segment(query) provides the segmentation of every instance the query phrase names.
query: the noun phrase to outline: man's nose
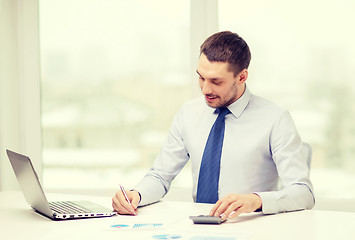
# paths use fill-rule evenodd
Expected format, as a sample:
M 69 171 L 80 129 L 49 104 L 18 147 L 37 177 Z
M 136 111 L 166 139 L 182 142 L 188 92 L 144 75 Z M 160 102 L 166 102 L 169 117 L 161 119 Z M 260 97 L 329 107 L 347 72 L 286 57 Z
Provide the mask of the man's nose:
M 207 81 L 204 81 L 201 85 L 201 92 L 206 95 L 209 94 L 213 93 L 212 92 L 212 88 L 211 84 Z

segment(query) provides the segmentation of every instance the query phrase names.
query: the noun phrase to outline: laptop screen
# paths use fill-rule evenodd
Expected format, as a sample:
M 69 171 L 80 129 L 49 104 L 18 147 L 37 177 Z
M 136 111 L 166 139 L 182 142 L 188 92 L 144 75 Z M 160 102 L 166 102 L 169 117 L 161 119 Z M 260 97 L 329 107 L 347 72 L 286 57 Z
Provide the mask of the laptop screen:
M 38 211 L 49 216 L 53 215 L 53 214 L 49 207 L 48 202 L 45 196 L 37 175 L 35 170 L 29 158 L 29 157 L 7 150 L 7 154 L 19 183 L 26 200 L 28 204 Z

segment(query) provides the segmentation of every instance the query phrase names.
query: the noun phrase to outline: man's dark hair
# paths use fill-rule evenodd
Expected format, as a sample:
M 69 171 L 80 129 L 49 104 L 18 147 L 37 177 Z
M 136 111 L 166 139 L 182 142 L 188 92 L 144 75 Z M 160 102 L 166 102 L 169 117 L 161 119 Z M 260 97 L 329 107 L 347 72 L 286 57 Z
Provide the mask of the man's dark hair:
M 219 32 L 207 38 L 200 48 L 200 55 L 203 53 L 207 58 L 211 62 L 225 62 L 229 63 L 229 70 L 234 72 L 235 76 L 240 73 L 243 69 L 247 69 L 249 65 L 251 59 L 251 55 L 250 50 L 247 44 L 238 34 L 227 31 Z

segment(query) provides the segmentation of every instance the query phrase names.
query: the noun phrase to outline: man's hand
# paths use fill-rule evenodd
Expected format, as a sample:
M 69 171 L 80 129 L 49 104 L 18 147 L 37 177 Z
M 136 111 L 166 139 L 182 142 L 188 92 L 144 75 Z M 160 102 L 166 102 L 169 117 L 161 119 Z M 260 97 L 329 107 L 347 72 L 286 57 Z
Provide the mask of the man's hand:
M 140 194 L 136 191 L 128 191 L 126 192 L 129 200 L 131 201 L 131 206 L 126 200 L 124 195 L 120 189 L 115 195 L 112 199 L 112 206 L 114 210 L 120 214 L 127 214 L 136 215 L 137 213 L 137 208 L 138 204 L 140 201 Z
M 248 213 L 253 212 L 258 209 L 261 208 L 262 204 L 261 198 L 256 194 L 229 194 L 221 199 L 217 201 L 213 208 L 211 209 L 210 214 L 212 216 L 221 216 L 222 219 L 225 220 L 228 218 L 234 218 L 238 216 L 243 213 Z

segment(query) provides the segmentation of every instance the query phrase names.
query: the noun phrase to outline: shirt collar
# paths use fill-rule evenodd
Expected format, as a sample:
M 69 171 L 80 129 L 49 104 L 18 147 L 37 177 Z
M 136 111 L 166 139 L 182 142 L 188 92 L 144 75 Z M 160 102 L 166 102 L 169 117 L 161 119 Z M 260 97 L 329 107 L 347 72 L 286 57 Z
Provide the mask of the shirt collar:
M 236 118 L 239 118 L 241 114 L 242 114 L 244 110 L 247 106 L 250 100 L 251 96 L 251 94 L 247 86 L 245 86 L 245 90 L 242 96 L 234 102 L 228 106 L 228 108 L 231 112 Z

